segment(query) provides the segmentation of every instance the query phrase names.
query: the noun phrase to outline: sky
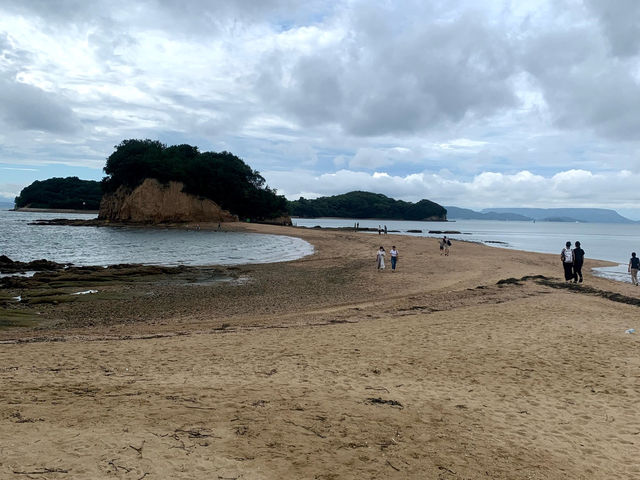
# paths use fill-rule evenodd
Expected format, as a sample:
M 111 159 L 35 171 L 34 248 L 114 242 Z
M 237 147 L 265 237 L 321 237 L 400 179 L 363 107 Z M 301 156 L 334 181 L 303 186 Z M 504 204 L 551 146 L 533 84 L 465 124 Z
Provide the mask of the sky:
M 496 207 L 609 207 L 633 219 L 640 219 L 640 2 L 633 0 L 444 0 L 440 1 L 206 0 L 1 0 L 0 5 L 0 200 L 11 200 L 35 180 L 71 176 L 100 181 L 106 159 L 122 140 L 135 138 L 198 146 L 201 151 L 231 151 L 263 175 L 269 186 L 292 200 L 366 190 L 409 201 L 427 199 L 446 205 L 477 209 Z

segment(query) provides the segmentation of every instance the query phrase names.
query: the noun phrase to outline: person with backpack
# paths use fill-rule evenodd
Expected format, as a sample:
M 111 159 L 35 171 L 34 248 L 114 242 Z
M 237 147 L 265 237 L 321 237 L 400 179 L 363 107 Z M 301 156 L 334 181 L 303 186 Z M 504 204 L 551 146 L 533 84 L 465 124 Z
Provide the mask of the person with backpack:
M 445 235 L 443 238 L 444 254 L 445 256 L 449 256 L 451 244 L 450 238 L 449 240 Z
M 571 242 L 567 241 L 565 246 L 562 250 L 560 255 L 563 266 L 564 272 L 564 276 L 566 281 L 570 281 L 575 279 L 573 268 L 573 253 L 571 247 Z
M 638 271 L 640 268 L 640 259 L 636 256 L 636 252 L 631 252 L 631 258 L 629 262 L 628 271 L 630 272 L 633 285 L 638 286 Z
M 575 242 L 575 247 L 573 250 L 573 264 L 574 278 L 574 282 L 583 282 L 582 267 L 584 262 L 584 258 L 585 252 L 581 247 L 581 243 L 578 241 Z

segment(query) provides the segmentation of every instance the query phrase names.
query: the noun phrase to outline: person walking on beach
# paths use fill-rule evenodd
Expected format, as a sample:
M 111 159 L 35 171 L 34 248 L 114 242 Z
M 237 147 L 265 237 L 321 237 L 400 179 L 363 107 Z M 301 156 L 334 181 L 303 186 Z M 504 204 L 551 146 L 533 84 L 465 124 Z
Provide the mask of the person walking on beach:
M 629 262 L 628 271 L 630 272 L 633 285 L 638 286 L 638 271 L 640 268 L 640 258 L 636 257 L 636 252 L 632 252 L 631 257 Z
M 387 235 L 388 233 L 387 227 L 388 226 L 384 225 L 384 234 Z
M 566 281 L 574 280 L 573 263 L 573 253 L 571 247 L 571 242 L 567 240 L 565 248 L 563 248 L 560 255 L 564 270 L 564 276 Z
M 392 272 L 395 272 L 396 267 L 398 258 L 398 249 L 397 251 L 395 244 L 390 251 L 391 262 Z
M 449 256 L 450 250 L 450 248 L 452 244 L 450 239 L 445 236 L 444 254 L 445 256 Z
M 385 268 L 384 258 L 385 256 L 385 250 L 383 246 L 380 246 L 380 248 L 377 253 L 376 262 L 378 271 L 386 269 Z
M 584 262 L 584 258 L 585 252 L 581 247 L 581 243 L 578 241 L 575 242 L 575 247 L 573 250 L 573 264 L 574 278 L 574 282 L 583 282 L 582 267 Z
M 446 236 L 442 236 L 444 237 L 439 241 L 440 255 L 446 254 L 445 253 L 445 249 L 447 245 L 447 240 Z

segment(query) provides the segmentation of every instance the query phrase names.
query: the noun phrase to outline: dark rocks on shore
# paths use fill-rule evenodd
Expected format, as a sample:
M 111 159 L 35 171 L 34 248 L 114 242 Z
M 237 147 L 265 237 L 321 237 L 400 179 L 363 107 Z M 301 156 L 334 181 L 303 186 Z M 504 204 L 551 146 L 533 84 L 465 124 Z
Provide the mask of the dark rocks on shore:
M 429 230 L 428 234 L 461 234 L 461 232 L 459 231 L 453 231 L 447 230 L 443 231 L 437 230 Z
M 32 277 L 16 276 L 9 276 L 0 278 L 0 288 L 16 288 L 20 289 L 39 288 L 50 285 L 54 283 L 71 285 L 75 283 L 82 284 L 89 283 L 93 285 L 118 281 L 130 281 L 137 278 L 152 277 L 160 278 L 165 275 L 179 274 L 199 270 L 185 266 L 178 266 L 174 267 L 164 266 L 133 264 L 117 264 L 106 267 L 97 266 L 70 267 L 50 261 L 51 265 L 58 265 L 56 269 L 41 270 Z M 31 272 L 36 268 L 30 268 Z
M 110 224 L 104 220 L 92 219 L 87 220 L 81 219 L 65 219 L 59 218 L 57 219 L 39 219 L 29 223 L 29 225 L 50 225 L 57 226 L 61 225 L 68 226 L 105 226 Z
M 422 233 L 422 230 L 420 229 L 411 229 L 406 231 L 409 233 Z
M 72 264 L 63 264 L 54 262 L 44 259 L 36 260 L 28 262 L 13 261 L 8 257 L 4 255 L 0 255 L 0 273 L 22 273 L 30 271 L 54 271 L 66 268 Z

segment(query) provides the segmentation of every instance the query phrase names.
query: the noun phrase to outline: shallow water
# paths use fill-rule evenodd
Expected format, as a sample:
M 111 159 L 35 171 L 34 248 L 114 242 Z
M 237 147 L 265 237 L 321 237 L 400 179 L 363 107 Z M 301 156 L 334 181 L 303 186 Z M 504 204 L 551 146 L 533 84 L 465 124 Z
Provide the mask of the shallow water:
M 72 263 L 76 265 L 109 265 L 123 263 L 138 263 L 154 265 L 229 265 L 253 263 L 266 263 L 293 260 L 313 253 L 313 246 L 302 239 L 285 236 L 232 232 L 154 228 L 94 227 L 60 226 L 55 225 L 39 226 L 28 224 L 38 219 L 68 218 L 91 219 L 96 215 L 0 211 L 0 255 L 5 255 L 14 260 L 25 262 L 42 258 L 61 263 Z

